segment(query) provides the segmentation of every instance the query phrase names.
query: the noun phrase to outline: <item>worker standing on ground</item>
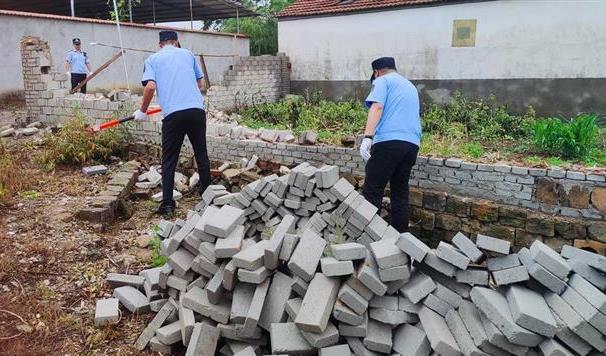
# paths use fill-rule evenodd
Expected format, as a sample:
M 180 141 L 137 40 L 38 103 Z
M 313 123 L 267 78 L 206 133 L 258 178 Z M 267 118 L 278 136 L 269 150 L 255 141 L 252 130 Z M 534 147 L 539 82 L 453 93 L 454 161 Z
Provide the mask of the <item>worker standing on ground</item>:
M 369 109 L 364 138 L 360 147 L 360 155 L 366 163 L 366 172 L 363 193 L 364 197 L 375 206 L 381 209 L 385 188 L 389 181 L 391 190 L 391 224 L 400 232 L 408 232 L 409 218 L 409 180 L 412 168 L 416 162 L 422 134 L 420 119 L 420 107 L 418 91 L 411 82 L 396 72 L 395 59 L 390 57 L 383 57 L 372 62 L 373 73 L 371 78 L 372 90 L 366 100 L 366 105 Z
M 206 114 L 204 108 L 204 98 L 201 92 L 204 86 L 202 70 L 194 55 L 187 49 L 178 48 L 178 40 L 177 33 L 173 31 L 161 31 L 159 35 L 159 45 L 161 49 L 146 59 L 142 81 L 144 88 L 143 99 L 140 109 L 134 113 L 135 121 L 147 120 L 146 112 L 156 91 L 158 99 L 164 118 L 162 122 L 162 182 L 163 198 L 157 213 L 166 216 L 173 215 L 176 205 L 173 199 L 174 176 L 181 148 L 186 134 L 189 139 L 194 152 L 200 178 L 199 185 L 200 194 L 210 185 L 210 165 L 207 152 L 206 141 Z
M 89 58 L 88 59 L 87 53 L 81 50 L 81 40 L 75 37 L 72 41 L 74 49 L 67 53 L 65 66 L 67 74 L 71 80 L 71 89 L 73 89 L 81 82 L 85 80 L 90 72 L 92 71 Z M 81 93 L 86 94 L 86 83 L 80 90 Z

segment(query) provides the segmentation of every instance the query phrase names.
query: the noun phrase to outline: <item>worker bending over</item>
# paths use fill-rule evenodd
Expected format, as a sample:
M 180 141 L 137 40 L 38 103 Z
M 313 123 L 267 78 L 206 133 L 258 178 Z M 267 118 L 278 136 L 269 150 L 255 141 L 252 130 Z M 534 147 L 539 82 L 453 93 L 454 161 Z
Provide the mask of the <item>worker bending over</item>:
M 162 201 L 157 213 L 166 216 L 173 216 L 176 205 L 173 199 L 174 177 L 182 144 L 186 134 L 189 139 L 194 152 L 200 178 L 198 189 L 201 194 L 210 184 L 210 165 L 207 152 L 206 139 L 206 114 L 204 108 L 204 98 L 200 90 L 204 87 L 202 70 L 194 55 L 187 49 L 178 48 L 178 40 L 177 33 L 173 31 L 161 31 L 159 35 L 159 41 L 160 50 L 145 61 L 142 83 L 145 87 L 141 107 L 133 114 L 136 121 L 147 120 L 146 112 L 156 91 L 158 99 L 164 118 L 162 122 L 162 188 L 163 192 Z
M 366 100 L 366 105 L 369 109 L 364 138 L 360 147 L 360 155 L 366 163 L 366 171 L 363 194 L 367 200 L 380 209 L 386 186 L 389 181 L 391 190 L 391 225 L 400 232 L 408 232 L 409 218 L 409 180 L 412 168 L 416 162 L 422 134 L 420 119 L 420 107 L 418 91 L 411 82 L 396 72 L 395 60 L 390 57 L 383 57 L 372 62 L 373 73 L 371 78 L 372 88 L 370 93 Z

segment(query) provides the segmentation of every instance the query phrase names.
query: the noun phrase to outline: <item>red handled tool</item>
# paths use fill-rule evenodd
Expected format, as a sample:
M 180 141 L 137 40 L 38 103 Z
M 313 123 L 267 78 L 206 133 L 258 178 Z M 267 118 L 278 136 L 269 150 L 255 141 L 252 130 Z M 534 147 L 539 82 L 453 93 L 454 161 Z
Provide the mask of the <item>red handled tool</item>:
M 126 122 L 130 121 L 134 119 L 134 116 L 130 116 L 125 118 L 120 119 L 116 119 L 97 125 L 92 126 L 87 130 L 91 133 L 94 133 L 107 129 L 117 126 L 125 122 Z M 152 115 L 161 112 L 161 108 L 152 108 L 154 109 L 150 109 L 145 113 L 148 115 Z

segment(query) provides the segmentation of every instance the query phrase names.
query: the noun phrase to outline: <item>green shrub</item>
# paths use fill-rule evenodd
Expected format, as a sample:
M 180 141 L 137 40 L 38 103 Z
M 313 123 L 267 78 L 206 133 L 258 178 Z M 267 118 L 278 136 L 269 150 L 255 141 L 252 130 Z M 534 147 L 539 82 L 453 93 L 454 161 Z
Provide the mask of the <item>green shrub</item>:
M 44 148 L 41 154 L 37 158 L 48 170 L 52 170 L 59 164 L 83 164 L 92 160 L 106 160 L 112 155 L 120 155 L 126 147 L 130 137 L 125 126 L 120 126 L 116 128 L 106 130 L 93 134 L 89 133 L 87 129 L 89 126 L 88 120 L 84 117 L 80 111 L 76 109 L 74 112 L 74 117 L 65 122 L 63 126 L 58 133 L 45 136 L 43 143 Z
M 537 120 L 533 126 L 533 139 L 534 143 L 539 150 L 550 155 L 559 156 L 566 158 L 571 158 L 582 159 L 591 156 L 598 147 L 600 131 L 597 123 L 600 118 L 594 114 L 581 114 L 569 121 L 564 121 L 556 118 L 552 118 Z
M 472 158 L 478 159 L 484 155 L 484 148 L 480 145 L 476 143 L 468 143 L 464 145 L 463 144 L 462 150 L 464 154 Z
M 461 131 L 470 138 L 484 142 L 505 139 L 514 139 L 527 136 L 535 116 L 534 110 L 530 107 L 525 115 L 514 115 L 509 113 L 506 106 L 498 105 L 495 97 L 491 95 L 486 99 L 468 99 L 459 92 L 455 92 L 453 98 L 449 103 L 443 105 L 431 103 L 423 111 L 422 124 L 424 132 L 445 135 L 450 134 L 454 125 L 457 131 Z

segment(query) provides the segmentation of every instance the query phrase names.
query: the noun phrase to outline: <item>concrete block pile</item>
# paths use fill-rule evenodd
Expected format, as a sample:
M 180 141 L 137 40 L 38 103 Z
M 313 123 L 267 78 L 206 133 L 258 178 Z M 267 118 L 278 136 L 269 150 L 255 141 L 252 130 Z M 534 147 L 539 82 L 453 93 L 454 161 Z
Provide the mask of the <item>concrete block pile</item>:
M 194 211 L 190 211 L 186 220 L 161 221 L 158 234 L 162 239 L 162 253 L 169 258 L 165 266 L 143 271 L 137 276 L 109 274 L 107 280 L 114 289 L 114 300 L 99 300 L 95 320 L 97 326 L 119 320 L 118 302 L 131 313 L 157 313 L 136 341 L 136 347 L 166 354 L 186 349 L 186 355 L 380 355 L 451 356 L 466 355 L 597 355 L 606 352 L 606 257 L 566 246 L 560 255 L 540 241 L 513 254 L 509 242 L 482 235 L 473 241 L 461 233 L 433 249 L 410 233 L 400 234 L 378 215 L 377 208 L 365 200 L 348 181 L 340 177 L 336 166 L 315 167 L 302 163 L 283 176 L 271 175 L 250 183 L 239 192 L 231 193 L 221 185 L 210 186 Z

